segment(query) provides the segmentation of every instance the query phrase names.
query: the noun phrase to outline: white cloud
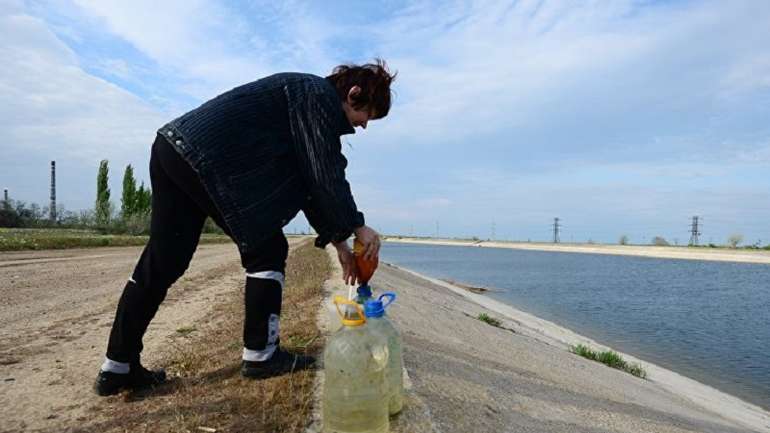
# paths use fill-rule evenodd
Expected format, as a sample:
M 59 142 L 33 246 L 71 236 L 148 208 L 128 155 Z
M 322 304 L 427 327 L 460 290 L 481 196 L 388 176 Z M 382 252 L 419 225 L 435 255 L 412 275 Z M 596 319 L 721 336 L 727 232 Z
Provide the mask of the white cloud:
M 610 128 L 623 128 L 620 122 L 644 121 L 657 113 L 660 118 L 686 122 L 686 114 L 725 109 L 716 103 L 723 80 L 744 82 L 745 74 L 762 83 L 766 76 L 757 72 L 757 56 L 770 54 L 770 46 L 747 36 L 765 32 L 770 22 L 770 10 L 767 6 L 747 7 L 748 2 L 709 2 L 684 5 L 644 5 L 631 0 L 611 3 L 555 2 L 465 2 L 446 8 L 428 2 L 426 6 L 413 8 L 380 28 L 381 45 L 401 74 L 397 85 L 401 104 L 393 111 L 383 143 L 396 146 L 402 142 L 421 145 L 436 143 L 464 143 L 476 134 L 516 133 L 521 129 L 561 128 L 565 135 L 577 126 L 580 134 L 596 134 L 602 120 L 611 117 Z
M 333 27 L 303 13 L 306 8 L 299 4 L 281 2 L 260 4 L 249 7 L 202 0 L 185 1 L 177 0 L 160 2 L 147 0 L 129 3 L 116 0 L 74 0 L 94 24 L 126 41 L 155 62 L 163 73 L 170 77 L 169 85 L 202 101 L 230 88 L 272 73 L 287 70 L 326 71 L 330 66 L 324 41 L 334 34 Z M 288 37 L 280 41 L 266 40 L 274 32 Z M 261 20 L 270 26 L 260 26 Z
M 758 56 L 752 56 L 739 62 L 732 66 L 723 81 L 723 87 L 724 95 L 728 97 L 737 93 L 741 94 L 747 92 L 770 89 L 770 53 Z M 770 26 L 770 20 L 767 25 Z
M 148 158 L 147 151 L 155 130 L 163 123 L 163 117 L 135 96 L 112 84 L 87 74 L 80 68 L 76 55 L 54 35 L 41 20 L 22 14 L 5 14 L 0 17 L 0 33 L 13 36 L 0 39 L 0 55 L 5 63 L 0 71 L 0 140 L 9 158 L 2 158 L 2 170 L 5 184 L 15 191 L 22 191 L 34 184 L 45 185 L 46 170 L 30 172 L 29 167 L 46 167 L 49 159 L 65 160 L 71 166 L 89 179 L 94 176 L 93 167 L 103 158 L 120 163 L 133 162 L 143 172 Z M 46 193 L 40 187 L 41 194 L 26 198 L 41 202 Z M 77 199 L 77 206 L 86 206 L 89 194 Z
M 9 37 L 0 42 L 6 66 L 0 73 L 1 140 L 10 144 L 14 162 L 45 159 L 55 152 L 93 164 L 105 156 L 115 161 L 114 167 L 130 161 L 138 148 L 143 157 L 156 126 L 189 107 L 233 86 L 276 71 L 293 70 L 322 74 L 341 61 L 360 61 L 371 55 L 382 55 L 399 73 L 396 104 L 387 119 L 372 123 L 370 131 L 348 139 L 365 152 L 351 154 L 349 174 L 360 205 L 374 224 L 400 224 L 401 229 L 415 223 L 432 232 L 436 217 L 446 215 L 441 228 L 484 226 L 495 216 L 500 225 L 537 225 L 572 205 L 570 222 L 591 218 L 605 208 L 616 218 L 636 214 L 661 222 L 660 206 L 669 206 L 672 214 L 742 209 L 754 219 L 759 213 L 743 204 L 750 197 L 763 197 L 756 174 L 768 166 L 768 99 L 770 95 L 770 47 L 766 43 L 770 4 L 765 2 L 638 2 L 482 1 L 408 1 L 403 9 L 356 21 L 305 2 L 154 1 L 81 0 L 52 2 L 57 19 L 48 17 L 48 4 L 10 2 L 0 30 Z M 104 38 L 95 50 L 82 54 L 92 35 Z M 21 13 L 32 4 L 45 22 Z M 137 50 L 125 55 L 125 44 L 110 49 L 117 38 Z M 740 180 L 744 172 L 754 180 L 754 186 Z M 105 80 L 88 75 L 84 70 L 100 73 Z M 710 187 L 714 194 L 694 194 Z M 114 79 L 128 91 L 106 81 Z M 158 115 L 157 106 L 171 115 Z

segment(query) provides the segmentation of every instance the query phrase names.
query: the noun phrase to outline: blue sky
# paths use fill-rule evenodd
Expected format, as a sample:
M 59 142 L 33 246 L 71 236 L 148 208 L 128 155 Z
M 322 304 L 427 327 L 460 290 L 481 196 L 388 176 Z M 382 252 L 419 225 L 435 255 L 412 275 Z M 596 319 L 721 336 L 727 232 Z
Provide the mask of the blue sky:
M 46 203 L 49 160 L 57 160 L 59 201 L 72 211 L 92 206 L 99 159 L 110 159 L 113 197 L 118 197 L 123 168 L 130 162 L 147 182 L 148 150 L 158 126 L 230 88 L 280 70 L 326 74 L 337 64 L 384 57 L 398 73 L 395 104 L 389 116 L 344 139 L 354 194 L 370 225 L 385 233 L 435 235 L 437 224 L 440 236 L 491 237 L 493 224 L 497 239 L 548 240 L 553 216 L 562 218 L 562 240 L 614 242 L 624 233 L 639 244 L 659 235 L 685 244 L 692 215 L 703 217 L 703 241 L 722 243 L 733 233 L 742 233 L 748 243 L 770 243 L 770 35 L 770 2 L 762 1 L 385 1 L 381 2 L 153 1 L 74 0 L 32 1 L 0 0 L 0 52 L 4 65 L 0 72 L 0 183 L 18 200 Z M 286 231 L 302 230 L 307 224 L 299 217 Z

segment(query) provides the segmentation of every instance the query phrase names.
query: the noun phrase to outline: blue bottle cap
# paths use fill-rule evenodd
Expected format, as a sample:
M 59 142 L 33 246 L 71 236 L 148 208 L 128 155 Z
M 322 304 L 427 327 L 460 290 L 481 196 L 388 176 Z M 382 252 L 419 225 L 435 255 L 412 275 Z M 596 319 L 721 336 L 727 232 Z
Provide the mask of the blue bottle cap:
M 385 312 L 382 301 L 378 300 L 367 300 L 364 304 L 364 313 L 367 318 L 374 318 L 383 317 Z
M 367 318 L 373 317 L 375 318 L 379 317 L 383 317 L 385 313 L 385 309 L 396 299 L 395 293 L 391 292 L 386 292 L 380 296 L 377 300 L 367 300 L 364 304 L 364 313 Z M 383 302 L 383 298 L 388 298 L 387 302 Z

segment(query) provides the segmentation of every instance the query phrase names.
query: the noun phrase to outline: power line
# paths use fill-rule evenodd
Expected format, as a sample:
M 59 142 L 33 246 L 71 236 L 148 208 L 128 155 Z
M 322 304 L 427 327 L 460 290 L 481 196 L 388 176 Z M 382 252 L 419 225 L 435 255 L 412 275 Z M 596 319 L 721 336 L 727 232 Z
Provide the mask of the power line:
M 691 236 L 689 242 L 690 246 L 696 245 L 695 246 L 699 245 L 699 236 L 701 235 L 699 223 L 699 216 L 692 216 L 691 232 Z
M 553 232 L 553 243 L 559 243 L 560 241 L 559 231 L 560 227 L 559 223 L 559 219 L 557 216 L 555 219 L 554 217 Z
M 495 232 L 496 226 L 495 228 L 495 223 L 493 220 L 491 227 L 491 240 L 495 241 Z
M 51 161 L 50 198 L 50 207 L 49 212 L 51 222 L 55 222 L 57 218 L 56 201 L 56 170 L 55 161 Z

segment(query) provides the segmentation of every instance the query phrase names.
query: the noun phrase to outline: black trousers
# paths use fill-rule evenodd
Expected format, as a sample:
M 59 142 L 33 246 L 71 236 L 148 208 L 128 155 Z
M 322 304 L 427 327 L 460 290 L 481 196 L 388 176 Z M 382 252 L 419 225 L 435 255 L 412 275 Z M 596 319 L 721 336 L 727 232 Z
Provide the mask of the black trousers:
M 157 136 L 151 150 L 150 171 L 152 190 L 152 208 L 150 238 L 121 296 L 110 335 L 106 357 L 114 361 L 131 363 L 139 362 L 143 335 L 166 295 L 168 288 L 186 271 L 196 249 L 205 220 L 210 217 L 229 234 L 227 227 L 196 173 L 162 136 Z M 245 295 L 244 347 L 253 350 L 265 350 L 271 330 L 267 325 L 271 315 L 280 315 L 282 283 L 274 279 L 246 278 Z M 241 262 L 247 273 L 270 271 L 284 272 L 289 247 L 283 231 L 279 230 L 259 247 L 241 255 Z

